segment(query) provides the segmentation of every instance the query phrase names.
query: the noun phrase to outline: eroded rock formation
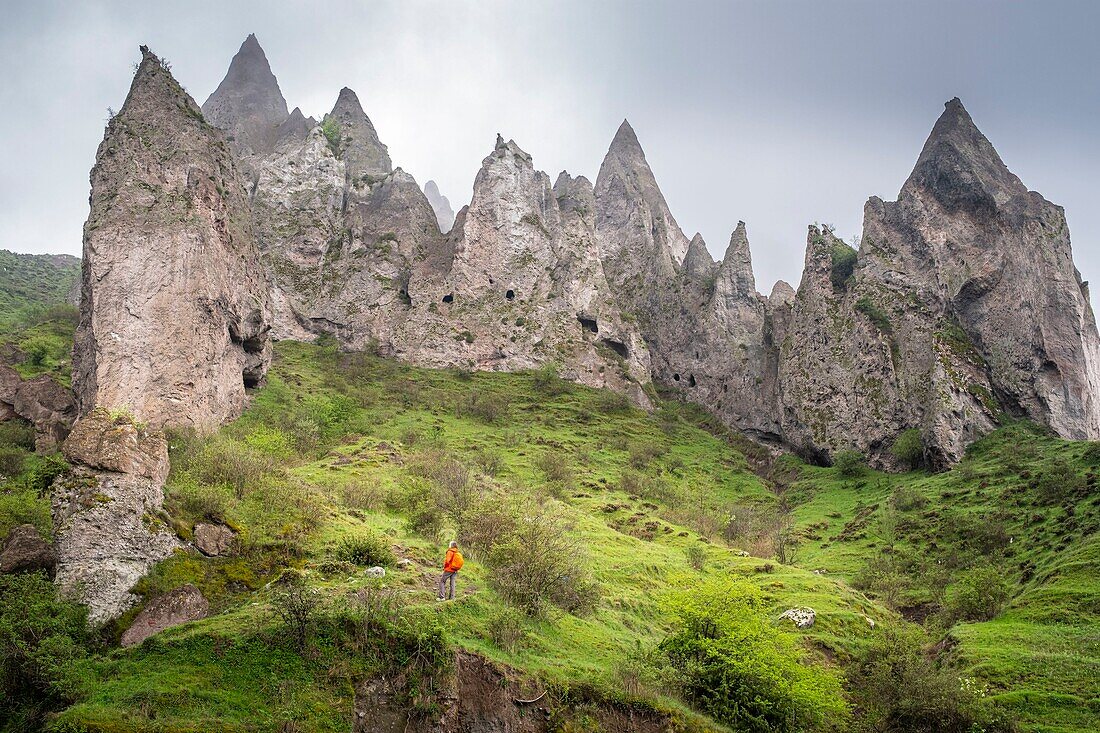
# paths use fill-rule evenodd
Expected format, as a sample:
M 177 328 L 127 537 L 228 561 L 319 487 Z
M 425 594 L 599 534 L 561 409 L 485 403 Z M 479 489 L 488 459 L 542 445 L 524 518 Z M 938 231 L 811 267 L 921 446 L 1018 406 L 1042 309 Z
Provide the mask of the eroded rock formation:
M 434 180 L 428 180 L 424 187 L 424 193 L 437 217 L 438 226 L 441 232 L 445 233 L 449 231 L 454 223 L 455 215 L 450 202 L 448 198 L 440 193 L 438 186 Z
M 248 197 L 220 137 L 209 129 L 160 65 L 146 57 L 126 106 L 109 129 L 94 175 L 76 381 L 83 410 L 100 402 L 164 424 L 172 406 L 191 423 L 214 425 L 239 411 L 245 387 L 263 375 L 268 323 L 276 337 L 306 339 L 331 333 L 348 349 L 368 349 L 427 366 L 517 370 L 554 362 L 569 379 L 630 392 L 641 405 L 650 381 L 714 410 L 728 424 L 827 462 L 837 450 L 858 449 L 889 466 L 891 442 L 908 429 L 921 431 L 931 464 L 947 464 L 1005 414 L 1028 417 L 1074 439 L 1100 436 L 1100 347 L 1086 289 L 1073 266 L 1063 212 L 1013 177 L 956 99 L 949 103 L 896 202 L 868 201 L 861 250 L 857 253 L 820 226 L 809 230 L 804 275 L 797 291 L 779 282 L 768 297 L 757 293 L 745 224 L 738 223 L 721 262 L 715 262 L 701 236 L 686 238 L 671 213 L 633 129 L 625 120 L 615 135 L 594 185 L 563 173 L 554 184 L 516 143 L 499 138 L 475 179 L 472 200 L 454 218 L 432 182 L 424 190 L 393 162 L 355 93 L 346 87 L 320 124 L 287 107 L 261 49 L 250 36 L 206 107 L 212 121 L 228 132 L 238 162 L 254 175 Z M 190 360 L 184 382 L 167 347 L 182 340 L 171 325 L 152 334 L 169 302 L 185 304 Z M 144 238 L 136 256 L 120 254 L 138 231 Z M 158 143 L 163 135 L 183 143 L 173 157 Z
M 73 384 L 82 413 L 99 406 L 130 413 L 138 420 L 156 426 L 184 426 L 207 430 L 240 413 L 245 401 L 245 388 L 260 383 L 270 359 L 268 290 L 254 245 L 246 190 L 221 132 L 204 121 L 201 111 L 154 54 L 143 47 L 143 58 L 121 111 L 110 121 L 91 176 L 91 211 L 85 230 L 81 316 L 74 349 Z

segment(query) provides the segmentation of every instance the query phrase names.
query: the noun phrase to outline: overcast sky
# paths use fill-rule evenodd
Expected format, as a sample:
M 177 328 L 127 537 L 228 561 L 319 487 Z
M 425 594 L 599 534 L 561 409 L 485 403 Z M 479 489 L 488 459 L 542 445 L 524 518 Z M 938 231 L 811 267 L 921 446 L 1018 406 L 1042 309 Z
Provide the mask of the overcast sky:
M 1100 2 L 618 2 L 587 0 L 331 2 L 0 2 L 0 249 L 80 254 L 82 225 L 87 213 L 88 177 L 109 107 L 121 107 L 142 42 L 171 62 L 174 74 L 201 104 L 220 81 L 245 35 L 256 32 L 290 106 L 318 117 L 331 108 L 342 85 L 354 88 L 395 161 L 422 183 L 434 178 L 456 209 L 469 200 L 474 176 L 499 131 L 533 155 L 536 166 L 555 176 L 562 169 L 593 179 L 621 119 L 630 119 L 675 216 L 687 235 L 699 231 L 719 259 L 739 218 L 747 222 L 758 286 L 765 293 L 779 277 L 797 285 L 802 265 L 807 223 L 831 222 L 846 240 L 861 230 L 862 206 L 870 194 L 893 200 L 946 100 L 959 95 L 977 123 L 1025 185 L 1066 208 L 1078 266 L 1087 280 L 1100 275 L 1100 43 Z

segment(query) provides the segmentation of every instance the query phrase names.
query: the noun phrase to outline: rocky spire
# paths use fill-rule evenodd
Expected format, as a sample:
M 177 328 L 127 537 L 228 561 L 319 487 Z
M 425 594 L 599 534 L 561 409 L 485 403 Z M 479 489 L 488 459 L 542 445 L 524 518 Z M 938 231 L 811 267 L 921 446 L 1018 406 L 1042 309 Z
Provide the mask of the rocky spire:
M 1015 195 L 1026 193 L 1026 189 L 1018 178 L 1009 171 L 990 142 L 978 129 L 959 99 L 955 98 L 945 104 L 945 109 L 935 124 L 924 146 L 912 173 L 902 189 L 901 197 L 912 195 L 913 189 L 918 187 L 929 191 L 947 208 L 953 210 L 965 209 L 974 214 L 983 214 Z
M 690 243 L 684 260 L 683 267 L 685 273 L 690 279 L 700 282 L 706 281 L 715 273 L 716 265 L 700 233 L 696 233 Z
M 356 94 L 350 88 L 344 87 L 340 92 L 334 108 L 325 118 L 323 124 L 340 159 L 346 163 L 349 179 L 357 179 L 364 175 L 381 176 L 393 171 L 387 148 L 381 141 L 371 121 L 364 111 Z
M 448 232 L 453 224 L 455 217 L 454 212 L 448 199 L 440 193 L 438 186 L 434 180 L 430 180 L 425 183 L 424 192 L 435 213 L 440 231 L 444 233 Z
M 202 111 L 208 121 L 226 132 L 231 146 L 236 154 L 243 157 L 270 152 L 276 141 L 278 127 L 288 117 L 287 106 L 267 59 L 254 34 L 249 34 L 232 60 L 225 78 L 203 105 Z
M 739 221 L 730 239 L 728 247 L 718 270 L 718 280 L 715 291 L 722 297 L 757 298 L 745 222 Z
M 143 57 L 124 105 L 108 126 L 91 175 L 90 214 L 85 228 L 81 316 L 75 339 L 73 385 L 83 414 L 97 406 L 124 411 L 156 428 L 164 425 L 210 429 L 239 414 L 245 402 L 245 387 L 261 381 L 270 357 L 266 288 L 253 242 L 246 189 L 222 134 L 205 122 L 195 103 L 153 53 L 142 46 Z
M 297 106 L 284 121 L 277 127 L 275 138 L 275 146 L 285 145 L 289 140 L 298 143 L 304 140 L 316 123 L 312 118 L 306 118 Z
M 639 254 L 665 274 L 671 274 L 682 264 L 690 243 L 677 224 L 662 194 L 636 135 L 628 121 L 624 120 L 617 131 L 601 166 L 595 186 L 598 208 L 597 215 L 598 223 L 608 245 L 605 256 L 613 261 L 623 255 L 637 262 Z M 632 242 L 636 235 L 623 230 L 644 228 L 641 241 Z M 639 245 L 646 251 L 635 251 Z

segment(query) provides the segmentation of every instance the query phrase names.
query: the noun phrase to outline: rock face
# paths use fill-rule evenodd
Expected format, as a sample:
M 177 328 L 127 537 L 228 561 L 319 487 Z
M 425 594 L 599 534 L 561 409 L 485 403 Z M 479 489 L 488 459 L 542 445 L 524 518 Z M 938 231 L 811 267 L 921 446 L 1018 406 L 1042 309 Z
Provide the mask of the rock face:
M 97 404 L 131 411 L 142 421 L 211 427 L 239 412 L 246 387 L 261 380 L 268 358 L 267 335 L 307 340 L 329 333 L 348 349 L 367 349 L 425 366 L 519 371 L 554 362 L 567 379 L 623 391 L 645 406 L 651 383 L 708 407 L 731 426 L 827 463 L 838 450 L 857 449 L 883 467 L 894 464 L 889 448 L 904 431 L 920 430 L 930 465 L 946 465 L 1004 415 L 1028 417 L 1072 438 L 1100 438 L 1100 344 L 1086 290 L 1073 266 L 1063 212 L 1013 177 L 957 100 L 949 102 L 895 203 L 870 199 L 859 253 L 819 226 L 809 227 L 804 273 L 798 291 L 778 282 L 768 297 L 756 292 L 746 225 L 739 222 L 719 263 L 698 234 L 689 241 L 675 221 L 632 127 L 624 120 L 610 146 L 595 183 L 563 173 L 554 183 L 515 142 L 499 138 L 475 177 L 472 200 L 455 215 L 432 181 L 423 189 L 393 161 L 355 93 L 346 87 L 320 124 L 287 106 L 261 49 L 250 36 L 205 107 L 210 121 L 228 133 L 233 154 L 151 54 L 143 61 L 126 105 L 110 126 L 93 175 L 92 213 L 86 233 L 83 304 L 73 377 L 82 412 Z M 248 196 L 235 165 L 250 174 Z
M 52 450 L 69 432 L 77 413 L 76 403 L 72 392 L 61 385 L 48 374 L 24 381 L 15 370 L 0 363 L 0 411 L 1 419 L 23 418 L 35 427 L 36 447 L 39 451 Z
M 87 604 L 90 623 L 100 623 L 120 615 L 138 599 L 129 590 L 157 562 L 182 545 L 158 517 L 163 503 L 163 487 L 168 471 L 168 446 L 164 436 L 137 425 L 128 417 L 114 417 L 100 407 L 79 420 L 61 448 L 66 458 L 75 465 L 71 471 L 56 480 L 50 492 L 59 561 L 55 580 L 64 593 Z
M 109 124 L 92 173 L 91 210 L 85 229 L 81 318 L 75 339 L 73 383 L 82 414 L 99 405 L 132 413 L 137 420 L 157 426 L 191 426 L 205 431 L 240 413 L 245 401 L 245 388 L 260 383 L 270 360 L 268 293 L 253 241 L 245 187 L 221 133 L 205 122 L 197 106 L 154 55 L 143 47 L 143 58 L 124 106 Z
M 174 626 L 206 618 L 209 614 L 209 603 L 196 586 L 190 584 L 186 584 L 154 599 L 138 614 L 129 628 L 123 633 L 120 642 L 123 647 L 139 644 L 149 637 Z
M 451 229 L 455 219 L 455 214 L 447 197 L 441 194 L 435 181 L 430 179 L 424 186 L 424 193 L 432 208 L 436 215 L 438 226 L 440 231 L 446 233 Z
M 229 144 L 235 153 L 246 160 L 269 153 L 279 138 L 286 133 L 285 126 L 288 116 L 287 105 L 265 55 L 254 34 L 249 34 L 232 60 L 225 78 L 202 106 L 202 113 L 209 123 L 226 131 Z
M 866 204 L 863 242 L 849 277 L 835 274 L 844 246 L 829 233 L 811 227 L 804 278 L 793 306 L 789 338 L 781 358 L 784 435 L 792 443 L 826 453 L 851 446 L 887 458 L 885 451 L 902 430 L 920 429 L 930 463 L 941 466 L 957 460 L 968 443 L 993 427 L 1002 413 L 1046 424 L 1064 437 L 1080 439 L 1100 436 L 1098 417 L 1098 336 L 1086 289 L 1073 265 L 1063 210 L 1025 188 L 1006 167 L 957 99 L 947 103 L 896 203 L 873 198 Z
M 52 576 L 57 562 L 57 555 L 53 547 L 44 539 L 34 525 L 26 524 L 12 528 L 0 549 L 0 573 L 10 573 L 44 571 Z

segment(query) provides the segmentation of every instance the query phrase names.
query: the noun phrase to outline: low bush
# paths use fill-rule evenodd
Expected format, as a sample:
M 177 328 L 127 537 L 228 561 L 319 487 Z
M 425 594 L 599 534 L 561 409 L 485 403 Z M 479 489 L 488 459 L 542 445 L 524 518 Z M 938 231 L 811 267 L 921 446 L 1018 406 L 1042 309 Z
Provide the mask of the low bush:
M 460 404 L 457 411 L 459 416 L 476 420 L 488 424 L 495 424 L 504 420 L 510 409 L 510 405 L 507 399 L 503 396 L 479 390 L 472 390 Z
M 568 387 L 568 383 L 563 380 L 560 376 L 556 365 L 552 363 L 548 363 L 533 372 L 533 380 L 536 390 L 542 394 L 548 396 L 554 396 L 563 393 Z
M 636 441 L 630 443 L 628 449 L 630 466 L 636 469 L 643 470 L 647 468 L 653 461 L 667 453 L 667 447 L 659 443 L 644 441 Z
M 857 714 L 854 728 L 858 731 L 905 731 L 915 733 L 958 733 L 1010 731 L 1013 724 L 1000 718 L 992 707 L 983 702 L 980 689 L 948 666 L 926 654 L 918 631 L 892 627 L 875 634 L 872 642 L 848 670 L 849 691 Z
M 660 644 L 657 650 L 684 700 L 721 723 L 738 730 L 779 731 L 842 729 L 849 712 L 841 691 L 839 674 L 805 663 L 792 635 L 774 627 L 767 615 L 767 604 L 760 590 L 747 581 L 712 580 L 669 597 L 666 607 L 673 620 L 672 631 Z
M 630 411 L 633 406 L 629 398 L 624 394 L 605 389 L 600 390 L 595 400 L 596 409 L 601 413 L 607 415 L 623 414 Z
M 37 730 L 48 713 L 76 700 L 84 689 L 89 639 L 86 622 L 86 611 L 83 606 L 60 600 L 53 584 L 43 573 L 0 575 L 0 721 L 6 721 L 8 730 Z
M 270 597 L 270 605 L 272 613 L 289 631 L 299 651 L 304 651 L 311 636 L 316 630 L 318 619 L 323 611 L 323 598 L 317 589 L 309 586 L 296 571 L 286 571 L 282 577 L 276 581 Z
M 702 571 L 705 566 L 707 554 L 705 549 L 700 543 L 692 543 L 685 550 L 685 556 L 690 566 L 697 571 Z
M 555 450 L 549 450 L 540 454 L 536 459 L 536 466 L 548 483 L 554 484 L 563 489 L 568 489 L 573 486 L 575 479 L 575 472 L 571 461 L 562 452 Z
M 1085 482 L 1082 476 L 1066 461 L 1062 459 L 1053 459 L 1033 482 L 1036 492 L 1041 500 L 1050 504 L 1060 503 L 1065 500 L 1076 496 L 1085 488 Z
M 396 561 L 388 540 L 368 532 L 344 538 L 334 547 L 333 554 L 337 559 L 361 566 L 392 566 Z
M 533 617 L 544 616 L 552 605 L 578 615 L 591 611 L 599 602 L 599 588 L 586 569 L 586 558 L 578 541 L 569 527 L 561 517 L 541 508 L 532 508 L 523 512 L 512 530 L 498 540 L 488 552 L 489 581 L 505 599 L 522 612 Z
M 526 635 L 521 614 L 511 609 L 504 609 L 490 617 L 487 623 L 487 632 L 491 641 L 500 649 L 507 652 L 514 652 L 517 646 L 521 644 Z
M 917 428 L 911 428 L 902 432 L 895 440 L 890 449 L 891 454 L 899 461 L 913 470 L 923 465 L 925 448 L 921 431 Z
M 863 455 L 857 451 L 848 450 L 838 452 L 835 457 L 833 464 L 840 475 L 849 478 L 859 477 L 865 473 L 867 467 Z
M 0 444 L 0 481 L 6 480 L 14 477 L 18 475 L 22 472 L 25 460 L 28 454 L 27 450 L 19 446 Z
M 897 511 L 906 512 L 920 510 L 926 507 L 928 503 L 927 497 L 918 490 L 911 486 L 905 485 L 901 485 L 893 490 L 890 500 L 891 504 Z
M 33 426 L 23 420 L 13 420 L 0 422 L 0 445 L 19 447 L 32 452 L 35 448 L 35 432 Z
M 959 621 L 983 621 L 992 619 L 998 614 L 1010 597 L 1010 586 L 1001 571 L 992 565 L 982 565 L 966 571 L 958 576 L 947 586 L 944 598 L 943 619 L 948 626 Z

